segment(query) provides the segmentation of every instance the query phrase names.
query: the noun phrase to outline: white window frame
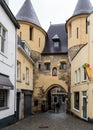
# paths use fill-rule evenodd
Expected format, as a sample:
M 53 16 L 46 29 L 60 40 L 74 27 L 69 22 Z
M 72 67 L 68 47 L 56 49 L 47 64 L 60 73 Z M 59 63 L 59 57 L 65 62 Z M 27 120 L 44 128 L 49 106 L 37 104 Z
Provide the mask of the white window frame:
M 7 35 L 7 31 L 5 27 L 0 23 L 0 53 L 5 54 L 6 54 L 6 50 L 7 46 L 6 48 Z M 5 33 L 3 35 L 3 29 Z M 4 43 L 2 43 L 3 40 Z
M 77 79 L 77 71 L 75 71 L 75 84 L 76 84 L 78 80 Z
M 17 63 L 17 81 L 21 81 L 21 64 L 18 60 Z
M 86 78 L 84 78 L 85 76 L 84 76 L 86 72 L 86 71 L 82 65 L 82 81 L 87 81 L 87 74 L 86 74 Z
M 26 83 L 29 84 L 29 69 L 30 68 L 26 67 Z
M 74 109 L 78 111 L 80 110 L 80 93 L 78 92 L 74 92 L 74 105 Z M 76 96 L 75 98 L 76 95 L 75 94 L 78 93 L 78 97 L 79 95 L 78 99 L 75 100 Z M 76 100 L 78 101 L 78 105 L 75 103 L 77 103 Z M 78 107 L 78 108 L 77 109 L 77 107 Z
M 9 91 L 7 90 L 0 90 L 1 93 L 2 91 L 2 95 L 0 95 L 0 102 L 1 102 L 2 102 L 2 103 L 2 106 L 1 106 L 0 107 L 0 110 L 2 110 L 8 107 L 8 98 L 9 100 L 8 95 Z M 1 105 L 1 104 L 1 103 L 0 103 L 0 106 Z
M 79 84 L 81 80 L 81 72 L 80 67 L 77 71 L 77 78 Z

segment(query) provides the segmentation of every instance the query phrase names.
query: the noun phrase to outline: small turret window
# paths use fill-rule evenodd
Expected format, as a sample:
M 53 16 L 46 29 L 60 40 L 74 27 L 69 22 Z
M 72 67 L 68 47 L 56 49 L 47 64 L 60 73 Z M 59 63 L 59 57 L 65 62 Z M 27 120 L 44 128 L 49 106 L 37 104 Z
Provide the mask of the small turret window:
M 86 34 L 88 34 L 88 25 L 89 23 L 86 19 Z
M 33 30 L 32 26 L 31 28 L 30 26 L 29 32 L 29 36 L 30 40 L 32 40 Z
M 69 38 L 73 37 L 72 36 L 72 27 L 70 23 L 69 28 Z
M 79 36 L 79 28 L 77 26 L 77 40 Z
M 41 39 L 39 37 L 39 46 L 40 48 Z

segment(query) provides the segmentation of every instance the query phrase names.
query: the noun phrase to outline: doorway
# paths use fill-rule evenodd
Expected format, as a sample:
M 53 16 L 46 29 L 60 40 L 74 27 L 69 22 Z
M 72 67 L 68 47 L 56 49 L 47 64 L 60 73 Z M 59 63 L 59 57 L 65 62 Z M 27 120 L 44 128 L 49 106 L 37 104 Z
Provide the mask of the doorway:
M 87 100 L 86 91 L 84 91 L 83 93 L 82 100 L 83 98 L 82 102 L 83 100 L 82 106 L 83 104 L 82 109 L 82 116 L 85 120 L 87 117 Z
M 60 112 L 65 112 L 66 110 L 66 94 L 67 96 L 65 89 L 59 86 L 54 86 L 48 90 L 47 95 L 48 111 L 49 110 L 53 110 L 54 108 L 54 104 L 55 106 L 58 102 L 60 105 Z

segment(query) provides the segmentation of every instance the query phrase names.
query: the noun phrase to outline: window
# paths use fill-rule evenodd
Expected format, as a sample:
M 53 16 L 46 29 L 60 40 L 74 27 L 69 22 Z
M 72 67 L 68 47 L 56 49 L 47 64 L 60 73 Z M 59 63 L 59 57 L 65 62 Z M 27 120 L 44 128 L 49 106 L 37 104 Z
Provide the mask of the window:
M 79 67 L 78 72 L 78 82 L 80 82 L 81 78 L 81 72 Z
M 41 41 L 39 37 L 39 48 L 40 46 Z
M 48 71 L 50 71 L 50 63 L 45 63 L 45 69 Z
M 30 30 L 29 36 L 30 34 L 30 40 L 32 40 L 33 30 L 33 28 L 31 26 L 29 30 Z
M 75 71 L 75 83 L 77 83 L 77 71 Z
M 6 30 L 1 24 L 0 27 L 0 52 L 5 53 L 5 48 L 6 36 Z
M 57 76 L 57 68 L 55 66 L 52 71 L 52 74 L 53 76 Z
M 5 107 L 7 107 L 7 101 L 8 91 L 6 90 L 0 90 L 0 108 Z
M 59 41 L 54 41 L 54 47 L 59 47 Z
M 62 70 L 66 70 L 67 65 L 66 64 L 65 62 L 61 62 L 60 69 Z
M 75 83 L 79 83 L 81 80 L 81 73 L 80 68 L 76 71 L 75 72 Z
M 79 92 L 75 92 L 74 95 L 74 108 L 78 110 L 79 110 Z
M 69 36 L 71 39 L 72 35 L 72 27 L 70 23 L 69 28 Z
M 83 71 L 82 75 L 83 81 L 86 81 L 87 79 L 86 69 L 83 67 Z
M 29 70 L 26 66 L 26 83 L 29 84 Z
M 0 26 L 0 36 L 1 34 L 1 24 Z
M 41 62 L 38 62 L 38 70 L 41 70 Z
M 79 36 L 79 28 L 77 28 L 77 40 Z
M 38 100 L 36 100 L 38 99 L 34 100 L 34 106 L 38 106 Z
M 17 62 L 17 81 L 20 81 L 21 79 L 21 64 L 18 60 Z
M 86 34 L 88 34 L 88 22 L 86 18 Z

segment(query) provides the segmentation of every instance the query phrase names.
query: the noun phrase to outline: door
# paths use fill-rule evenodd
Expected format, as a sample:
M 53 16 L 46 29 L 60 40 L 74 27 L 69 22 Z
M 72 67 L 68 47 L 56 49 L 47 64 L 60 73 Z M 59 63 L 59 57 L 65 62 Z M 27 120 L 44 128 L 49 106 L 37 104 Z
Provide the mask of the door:
M 83 118 L 85 118 L 86 120 L 87 116 L 87 101 L 86 97 L 83 97 Z
M 26 117 L 30 115 L 31 115 L 31 106 L 32 96 L 29 94 L 25 94 L 24 97 L 24 117 Z

